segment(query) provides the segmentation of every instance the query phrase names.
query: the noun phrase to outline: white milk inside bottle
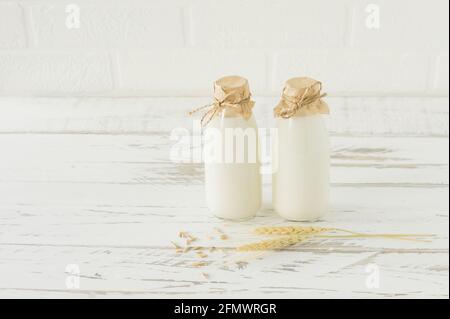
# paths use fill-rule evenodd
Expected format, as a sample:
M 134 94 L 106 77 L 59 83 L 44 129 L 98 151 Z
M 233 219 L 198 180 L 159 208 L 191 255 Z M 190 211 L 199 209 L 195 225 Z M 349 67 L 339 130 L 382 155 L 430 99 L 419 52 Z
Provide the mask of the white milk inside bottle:
M 277 152 L 278 163 L 273 176 L 273 204 L 276 212 L 286 219 L 296 221 L 313 221 L 322 218 L 329 210 L 329 182 L 330 150 L 328 134 L 323 116 L 328 113 L 328 106 L 321 98 L 325 95 L 321 93 L 321 83 L 309 78 L 294 78 L 287 81 L 283 92 L 282 99 L 274 111 L 278 130 L 278 136 L 274 151 Z
M 216 80 L 214 88 L 214 102 L 209 107 L 203 118 L 204 132 L 205 189 L 207 206 L 217 217 L 234 220 L 244 220 L 255 216 L 261 206 L 261 187 L 260 166 L 258 156 L 258 134 L 256 122 L 252 113 L 254 103 L 251 99 L 248 82 L 245 78 L 235 76 L 229 76 Z

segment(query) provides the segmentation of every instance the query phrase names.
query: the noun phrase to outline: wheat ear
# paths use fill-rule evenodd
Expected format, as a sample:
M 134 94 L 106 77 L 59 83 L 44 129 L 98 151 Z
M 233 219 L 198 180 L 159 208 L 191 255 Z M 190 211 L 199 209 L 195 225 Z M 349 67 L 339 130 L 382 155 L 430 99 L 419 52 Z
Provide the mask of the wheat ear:
M 421 241 L 425 241 L 417 239 L 417 237 L 429 237 L 434 236 L 429 234 L 369 234 L 361 233 L 343 229 L 333 228 L 312 227 L 290 226 L 281 226 L 277 227 L 275 226 L 273 227 L 260 227 L 255 230 L 255 234 L 260 235 L 303 235 L 308 236 L 315 235 L 320 238 L 378 238 L 395 239 L 402 240 Z M 341 232 L 349 234 L 347 235 L 337 235 L 331 236 L 319 235 L 326 232 Z
M 334 230 L 333 228 L 312 227 L 288 226 L 282 226 L 278 227 L 260 227 L 255 230 L 255 234 L 260 235 L 313 235 Z
M 244 252 L 260 250 L 276 250 L 285 248 L 299 243 L 305 240 L 309 236 L 293 235 L 289 235 L 291 236 L 286 236 L 275 239 L 262 241 L 254 243 L 244 245 L 237 247 L 237 251 Z

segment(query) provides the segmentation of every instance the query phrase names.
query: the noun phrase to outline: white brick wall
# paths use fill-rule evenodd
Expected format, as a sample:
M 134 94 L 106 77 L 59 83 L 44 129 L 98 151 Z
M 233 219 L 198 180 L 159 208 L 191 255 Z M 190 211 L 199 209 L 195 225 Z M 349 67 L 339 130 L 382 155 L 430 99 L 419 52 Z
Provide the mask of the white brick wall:
M 335 96 L 348 96 L 361 95 L 448 96 L 449 74 L 449 29 L 448 0 L 240 0 L 42 0 L 0 0 L 0 95 L 12 95 L 193 96 L 210 95 L 214 78 L 227 74 L 240 74 L 249 78 L 254 93 L 261 95 L 279 95 L 283 82 L 291 76 L 308 75 L 323 81 L 327 92 Z M 70 3 L 80 7 L 79 28 L 68 28 L 65 22 L 73 16 L 65 10 Z M 375 20 L 371 20 L 379 8 L 379 28 L 369 28 Z
M 7 3 L 0 2 L 0 50 L 8 49 L 25 48 L 26 44 L 26 36 L 25 32 L 23 11 L 20 5 L 16 3 L 12 3 L 6 2 Z
M 252 91 L 259 94 L 265 93 L 266 85 L 266 55 L 262 52 L 251 50 L 219 50 L 179 49 L 177 50 L 154 50 L 142 52 L 124 52 L 119 54 L 118 60 L 120 79 L 118 86 L 122 94 L 129 92 L 133 95 L 144 95 L 148 92 L 158 96 L 198 96 L 210 94 L 213 88 L 212 81 L 225 74 L 240 74 L 251 80 Z
M 88 53 L 80 52 L 76 53 L 62 52 L 45 52 L 47 53 L 11 51 L 0 53 L 0 92 L 4 92 L 9 94 L 18 96 L 23 95 L 39 95 L 43 94 L 54 95 L 68 94 L 73 95 L 78 95 L 83 94 L 90 95 L 94 95 L 100 92 L 111 92 L 113 88 L 112 72 L 108 53 Z
M 225 1 L 194 1 L 191 10 L 191 15 L 193 30 L 193 46 L 208 48 L 268 48 L 276 50 L 280 48 L 338 48 L 343 46 L 345 39 L 346 17 L 346 7 L 342 1 L 319 0 L 309 1 L 287 0 L 283 1 L 265 0 L 252 0 L 248 1 L 236 0 L 229 0 Z
M 64 26 L 67 17 L 66 8 L 67 4 L 57 4 L 53 5 L 31 4 L 28 8 L 31 14 L 33 26 L 33 31 L 36 35 L 36 46 L 42 48 L 61 49 L 80 49 L 89 48 L 96 49 L 111 48 L 132 49 L 151 48 L 179 48 L 184 46 L 182 13 L 175 2 L 166 4 L 165 1 L 147 1 L 151 4 L 142 5 L 128 4 L 128 1 L 124 0 L 120 3 L 112 4 L 107 1 L 91 1 L 85 4 L 80 3 L 80 29 L 70 29 Z M 75 0 L 68 3 L 77 3 Z
M 274 72 L 272 86 L 272 92 L 276 94 L 285 79 L 301 74 L 307 74 L 322 81 L 331 95 L 347 95 L 355 93 L 363 95 L 402 95 L 415 94 L 422 95 L 427 93 L 428 83 L 428 72 L 430 65 L 428 55 L 419 53 L 391 53 L 384 50 L 376 51 L 354 51 L 350 49 L 343 50 L 333 50 L 332 54 L 324 51 L 287 50 L 276 54 L 274 58 Z

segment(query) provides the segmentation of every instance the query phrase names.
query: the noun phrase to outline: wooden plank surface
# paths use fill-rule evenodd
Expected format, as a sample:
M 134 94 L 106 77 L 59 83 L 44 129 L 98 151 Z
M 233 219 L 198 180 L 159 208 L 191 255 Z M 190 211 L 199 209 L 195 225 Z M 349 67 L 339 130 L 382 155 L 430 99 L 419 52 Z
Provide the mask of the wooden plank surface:
M 172 99 L 25 99 L 1 98 L 0 106 L 0 297 L 135 297 L 142 298 L 191 297 L 259 297 L 282 298 L 337 297 L 379 298 L 383 297 L 448 298 L 448 231 L 449 227 L 448 166 L 448 99 L 396 98 L 332 98 L 333 114 L 329 121 L 332 146 L 332 211 L 324 220 L 313 224 L 372 233 L 431 233 L 435 235 L 430 242 L 405 241 L 381 239 L 316 239 L 283 251 L 260 255 L 236 253 L 233 247 L 259 239 L 251 231 L 259 225 L 291 225 L 275 215 L 271 206 L 270 176 L 264 176 L 264 204 L 258 218 L 240 223 L 225 222 L 210 216 L 204 204 L 202 165 L 197 163 L 174 163 L 169 160 L 170 149 L 174 142 L 170 140 L 170 129 L 177 127 L 191 128 L 193 122 L 184 115 L 191 107 L 207 102 L 204 98 Z M 221 248 L 207 255 L 207 267 L 197 268 L 192 265 L 200 259 L 193 252 L 177 254 L 171 244 L 182 229 L 200 237 L 199 245 Z M 270 110 L 276 98 L 254 98 L 259 102 L 256 114 L 260 126 L 272 125 Z M 79 287 L 67 288 L 68 265 L 76 265 L 80 271 Z M 375 268 L 379 273 L 379 287 L 366 285 Z M 222 241 L 215 231 L 216 226 L 230 237 Z

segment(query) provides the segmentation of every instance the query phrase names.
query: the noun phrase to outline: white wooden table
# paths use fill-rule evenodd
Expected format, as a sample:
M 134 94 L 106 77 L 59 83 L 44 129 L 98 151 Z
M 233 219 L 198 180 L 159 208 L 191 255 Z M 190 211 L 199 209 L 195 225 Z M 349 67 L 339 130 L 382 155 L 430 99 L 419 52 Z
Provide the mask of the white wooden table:
M 314 225 L 344 228 L 368 233 L 431 233 L 436 235 L 431 242 L 420 242 L 379 239 L 319 239 L 256 258 L 236 254 L 232 248 L 239 244 L 257 240 L 250 232 L 259 225 L 293 225 L 275 216 L 270 203 L 270 178 L 266 176 L 264 187 L 264 207 L 256 219 L 241 223 L 225 222 L 210 216 L 204 204 L 202 164 L 172 163 L 169 159 L 171 129 L 178 126 L 191 128 L 192 122 L 185 112 L 206 102 L 207 98 L 126 99 L 0 98 L 0 297 L 61 297 L 216 298 L 262 297 L 273 298 L 351 297 L 358 298 L 405 297 L 449 298 L 448 98 L 328 98 L 332 113 L 329 123 L 332 139 L 332 211 L 325 220 Z M 206 267 L 192 267 L 200 259 L 193 253 L 177 254 L 171 244 L 181 229 L 205 239 L 199 244 L 225 248 L 208 254 Z M 255 98 L 257 118 L 260 126 L 272 125 L 271 112 L 276 98 Z M 214 227 L 218 227 L 230 237 L 222 241 L 214 235 Z M 379 272 L 379 287 L 372 281 Z M 235 264 L 242 259 L 248 260 L 248 264 Z

